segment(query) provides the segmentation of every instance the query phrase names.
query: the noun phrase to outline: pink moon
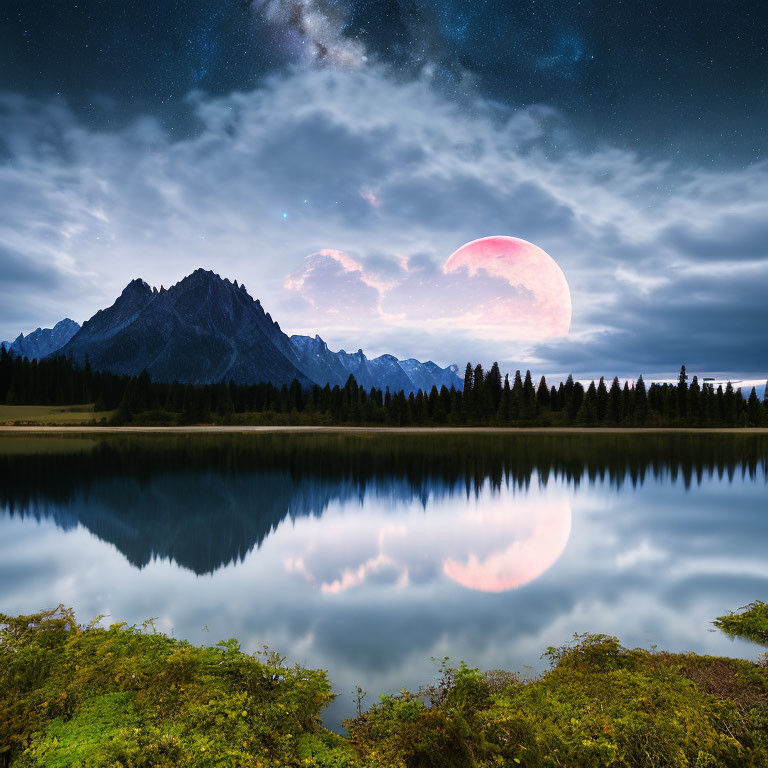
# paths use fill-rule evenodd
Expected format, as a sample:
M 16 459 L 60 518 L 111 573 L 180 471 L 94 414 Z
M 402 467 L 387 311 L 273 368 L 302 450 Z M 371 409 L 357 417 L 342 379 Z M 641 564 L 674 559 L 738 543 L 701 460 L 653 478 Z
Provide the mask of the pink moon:
M 479 270 L 505 281 L 516 290 L 514 296 L 495 296 L 483 305 L 475 321 L 478 327 L 511 327 L 516 338 L 537 340 L 567 336 L 570 328 L 572 309 L 570 291 L 565 275 L 552 257 L 541 248 L 525 240 L 509 236 L 489 236 L 472 241 L 462 246 L 449 257 L 443 266 L 443 272 L 447 274 L 466 269 L 470 277 L 475 277 Z

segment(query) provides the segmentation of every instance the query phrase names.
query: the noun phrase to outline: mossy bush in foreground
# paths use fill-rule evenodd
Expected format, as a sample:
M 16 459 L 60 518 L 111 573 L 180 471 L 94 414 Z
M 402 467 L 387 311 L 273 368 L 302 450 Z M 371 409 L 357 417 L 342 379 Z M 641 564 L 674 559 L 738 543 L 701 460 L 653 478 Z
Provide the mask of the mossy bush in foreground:
M 566 647 L 546 651 L 553 668 L 530 681 L 505 672 L 484 673 L 466 667 L 444 668 L 440 682 L 418 692 L 386 697 L 359 718 L 347 721 L 348 740 L 323 729 L 318 715 L 334 697 L 324 672 L 284 667 L 279 656 L 267 654 L 261 659 L 243 654 L 234 640 L 213 648 L 199 648 L 152 632 L 123 625 L 78 627 L 70 611 L 58 611 L 18 618 L 0 617 L 0 765 L 19 767 L 137 768 L 147 766 L 337 766 L 341 768 L 596 768 L 618 766 L 629 768 L 765 768 L 768 764 L 768 667 L 748 661 L 625 649 L 611 636 L 581 636 Z
M 20 618 L 0 616 L 0 722 L 0 765 L 60 768 L 98 766 L 284 766 L 299 765 L 344 766 L 353 754 L 345 740 L 321 727 L 319 713 L 334 697 L 324 672 L 282 666 L 280 658 L 269 654 L 264 662 L 241 652 L 233 639 L 214 648 L 201 648 L 142 629 L 116 624 L 107 629 L 79 627 L 70 611 L 59 610 Z
M 768 766 L 768 669 L 747 661 L 623 649 L 614 637 L 581 636 L 569 647 L 548 650 L 553 669 L 536 680 L 526 681 L 506 673 L 485 673 L 464 667 L 446 671 L 440 685 L 414 695 L 404 691 L 398 696 L 385 698 L 364 715 L 347 723 L 350 736 L 366 766 L 399 766 L 409 768 L 484 766 L 525 766 L 529 768 L 595 768 L 605 766 L 648 768 L 664 766 L 706 768 L 755 768 Z

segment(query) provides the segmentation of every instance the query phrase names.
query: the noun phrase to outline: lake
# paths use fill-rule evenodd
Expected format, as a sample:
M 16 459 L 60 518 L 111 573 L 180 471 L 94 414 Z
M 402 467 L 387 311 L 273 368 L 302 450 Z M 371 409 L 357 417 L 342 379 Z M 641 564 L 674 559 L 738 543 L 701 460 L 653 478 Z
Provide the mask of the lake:
M 158 629 L 201 645 L 236 636 L 249 652 L 266 645 L 307 666 L 326 669 L 340 697 L 326 713 L 325 724 L 336 729 L 355 709 L 352 692 L 357 683 L 368 692 L 364 708 L 380 694 L 434 681 L 442 657 L 480 667 L 538 672 L 545 647 L 566 643 L 577 631 L 617 635 L 625 645 L 757 658 L 762 650 L 747 641 L 729 639 L 709 624 L 716 616 L 768 595 L 768 436 L 743 434 L 509 434 L 345 434 L 0 436 L 0 612 L 19 615 L 65 603 L 84 621 L 105 613 L 107 622 L 139 623 L 153 616 Z

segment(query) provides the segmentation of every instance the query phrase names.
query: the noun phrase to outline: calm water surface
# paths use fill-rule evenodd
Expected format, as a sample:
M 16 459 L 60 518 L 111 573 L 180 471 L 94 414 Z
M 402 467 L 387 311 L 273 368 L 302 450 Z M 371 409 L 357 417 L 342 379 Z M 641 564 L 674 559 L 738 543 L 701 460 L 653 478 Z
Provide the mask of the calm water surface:
M 304 435 L 0 437 L 0 611 L 16 615 L 67 603 L 84 621 L 104 612 L 113 621 L 139 622 L 154 616 L 160 629 L 199 644 L 236 636 L 249 652 L 265 644 L 308 666 L 327 669 L 340 697 L 326 714 L 326 725 L 337 728 L 353 710 L 351 691 L 358 682 L 373 697 L 434 680 L 437 660 L 445 656 L 484 668 L 540 669 L 543 648 L 566 642 L 574 632 L 602 632 L 619 636 L 624 644 L 757 658 L 761 649 L 745 641 L 732 641 L 710 627 L 714 617 L 756 599 L 768 599 L 768 439 L 758 436 L 705 435 Z

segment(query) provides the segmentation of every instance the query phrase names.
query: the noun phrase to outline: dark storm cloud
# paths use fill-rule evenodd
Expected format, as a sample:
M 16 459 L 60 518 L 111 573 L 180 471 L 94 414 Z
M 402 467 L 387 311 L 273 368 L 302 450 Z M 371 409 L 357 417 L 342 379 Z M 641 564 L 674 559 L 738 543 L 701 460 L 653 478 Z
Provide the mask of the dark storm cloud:
M 669 229 L 664 235 L 665 240 L 687 256 L 702 262 L 727 260 L 736 262 L 741 260 L 764 261 L 768 258 L 768 220 L 758 218 L 748 213 L 732 213 L 715 222 L 709 221 L 697 223 L 692 227 L 678 225 Z
M 75 298 L 78 293 L 77 277 L 69 273 L 65 266 L 51 263 L 46 254 L 42 253 L 31 256 L 0 247 L 0 312 L 0 339 L 13 340 L 22 330 L 26 333 L 40 326 L 50 327 L 63 317 L 55 303 L 48 300 L 51 296 L 71 294 Z
M 23 257 L 4 248 L 0 248 L 0 274 L 2 274 L 2 283 L 3 289 L 7 289 L 7 298 L 20 289 L 33 289 L 37 287 L 48 290 L 57 286 L 60 281 L 57 274 L 46 265 L 37 263 L 30 259 Z
M 674 360 L 691 370 L 706 373 L 721 372 L 765 374 L 768 357 L 768 341 L 764 331 L 766 319 L 766 297 L 768 293 L 768 253 L 763 261 L 745 268 L 728 269 L 727 262 L 714 272 L 683 273 L 644 294 L 628 292 L 620 294 L 620 307 L 606 312 L 595 310 L 593 318 L 596 323 L 609 325 L 612 316 L 621 319 L 613 328 L 595 333 L 584 341 L 570 340 L 540 347 L 535 351 L 552 366 L 560 364 L 580 375 L 599 376 L 603 371 L 620 372 L 626 375 L 672 372 Z

